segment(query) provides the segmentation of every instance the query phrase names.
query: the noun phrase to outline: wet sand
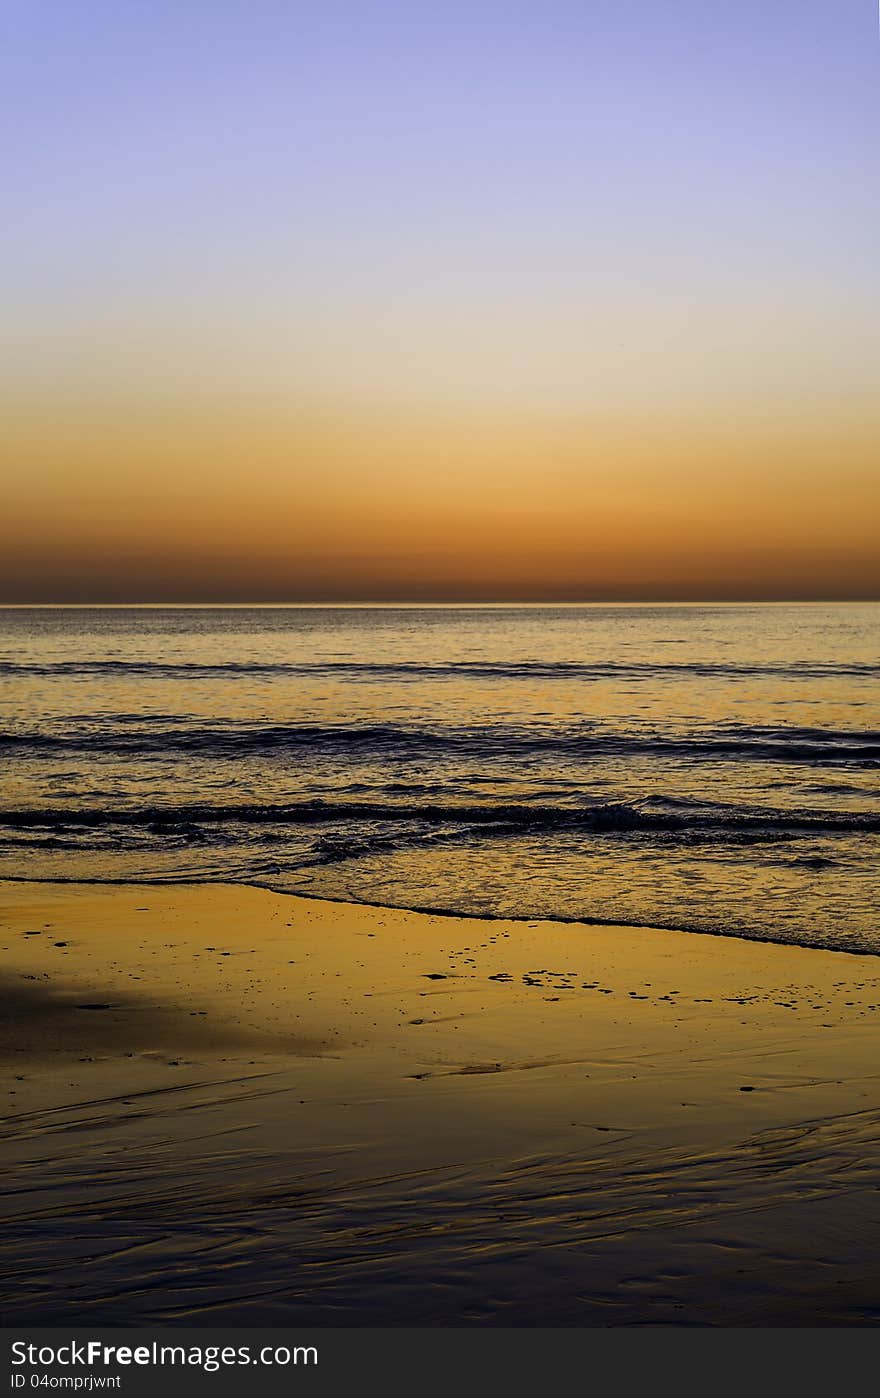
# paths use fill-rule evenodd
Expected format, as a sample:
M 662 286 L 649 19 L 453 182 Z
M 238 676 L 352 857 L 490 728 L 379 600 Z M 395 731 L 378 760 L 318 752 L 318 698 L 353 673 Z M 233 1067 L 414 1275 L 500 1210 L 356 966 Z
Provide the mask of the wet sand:
M 6 1323 L 455 1324 L 866 1324 L 880 1319 L 876 1258 L 880 1237 L 880 963 L 874 958 L 651 930 L 463 919 L 308 900 L 240 887 L 119 887 L 12 883 L 1 885 L 0 1084 L 5 1185 L 0 1240 L 0 1298 Z

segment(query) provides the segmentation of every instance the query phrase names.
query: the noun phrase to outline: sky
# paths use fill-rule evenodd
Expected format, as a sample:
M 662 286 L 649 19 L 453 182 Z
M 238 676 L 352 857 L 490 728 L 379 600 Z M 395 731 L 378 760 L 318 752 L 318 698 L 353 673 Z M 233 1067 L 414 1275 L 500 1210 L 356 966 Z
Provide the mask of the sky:
M 6 212 L 0 228 L 0 469 L 0 602 L 590 600 L 880 597 L 880 49 L 876 5 L 854 0 L 529 0 L 5 0 L 0 9 L 0 172 Z

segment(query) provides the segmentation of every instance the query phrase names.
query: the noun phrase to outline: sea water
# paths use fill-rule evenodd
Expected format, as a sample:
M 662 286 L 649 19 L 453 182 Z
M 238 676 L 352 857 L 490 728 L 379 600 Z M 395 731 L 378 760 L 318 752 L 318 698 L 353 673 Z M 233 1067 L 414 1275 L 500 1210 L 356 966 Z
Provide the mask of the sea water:
M 852 950 L 880 951 L 875 892 L 880 838 L 880 717 L 878 703 L 880 607 L 870 604 L 514 607 L 21 608 L 0 610 L 0 877 L 56 880 L 237 881 L 338 899 L 527 919 L 556 918 L 665 927 Z

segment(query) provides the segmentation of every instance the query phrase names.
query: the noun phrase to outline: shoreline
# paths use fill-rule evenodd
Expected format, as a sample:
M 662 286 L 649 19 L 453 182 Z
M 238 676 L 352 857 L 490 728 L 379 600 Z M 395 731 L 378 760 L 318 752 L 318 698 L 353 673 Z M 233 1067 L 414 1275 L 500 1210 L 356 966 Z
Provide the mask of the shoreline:
M 880 958 L 880 951 L 858 946 L 847 947 L 820 943 L 796 942 L 768 934 L 722 931 L 699 927 L 657 922 L 623 922 L 617 919 L 559 914 L 549 915 L 519 915 L 504 913 L 475 912 L 429 905 L 396 904 L 359 898 L 346 898 L 299 889 L 289 889 L 252 879 L 163 879 L 59 877 L 43 877 L 36 879 L 4 873 L 0 877 L 0 886 L 21 884 L 71 887 L 171 889 L 199 889 L 206 888 L 253 889 L 284 898 L 356 908 L 412 914 L 418 916 L 466 921 L 509 923 L 513 925 L 545 925 L 549 927 L 582 927 L 591 929 L 680 934 L 685 936 L 775 946 L 803 951 L 850 956 Z
M 880 1071 L 873 1071 L 880 1002 L 878 958 L 684 932 L 562 923 L 450 917 L 303 897 L 236 884 L 55 884 L 1 882 L 4 961 L 0 1078 L 9 1169 L 4 1256 L 15 1263 L 0 1286 L 4 1319 L 30 1323 L 601 1324 L 868 1324 L 877 1317 L 875 1192 L 880 1182 Z

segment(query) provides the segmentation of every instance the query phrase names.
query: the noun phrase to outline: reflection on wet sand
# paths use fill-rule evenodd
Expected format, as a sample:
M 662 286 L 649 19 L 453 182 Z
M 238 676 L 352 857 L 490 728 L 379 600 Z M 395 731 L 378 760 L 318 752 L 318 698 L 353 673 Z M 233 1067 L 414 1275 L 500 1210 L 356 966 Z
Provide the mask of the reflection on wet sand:
M 871 1050 L 880 996 L 875 959 L 661 932 L 444 918 L 292 899 L 252 889 L 52 887 L 20 884 L 5 890 L 2 1079 L 6 1172 L 0 1292 L 5 1320 L 367 1324 L 864 1323 L 876 1318 L 877 1187 L 880 1182 L 880 1106 Z

